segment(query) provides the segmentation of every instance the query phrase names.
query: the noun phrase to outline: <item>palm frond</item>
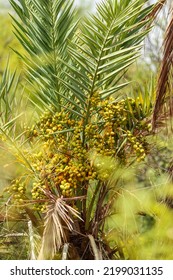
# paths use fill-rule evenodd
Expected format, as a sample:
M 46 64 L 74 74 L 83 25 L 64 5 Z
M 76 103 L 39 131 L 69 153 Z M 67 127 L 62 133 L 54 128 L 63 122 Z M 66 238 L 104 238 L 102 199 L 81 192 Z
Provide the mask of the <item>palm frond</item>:
M 67 237 L 68 231 L 73 231 L 73 226 L 74 220 L 72 219 L 76 218 L 81 219 L 80 217 L 80 213 L 69 205 L 63 200 L 59 197 L 55 202 L 50 205 L 46 214 L 45 220 L 45 224 L 43 236 L 41 249 L 39 254 L 38 259 L 52 259 L 55 255 L 57 251 L 59 251 L 62 245 L 67 242 L 68 236 Z
M 9 68 L 9 61 L 7 61 L 7 64 L 2 76 L 2 78 L 0 82 L 0 119 L 1 127 L 5 125 L 6 127 L 12 125 L 13 121 L 14 106 L 15 108 L 17 104 L 16 96 L 16 92 L 18 87 L 19 78 L 19 74 L 18 76 L 15 70 L 12 74 Z
M 18 2 L 11 0 L 10 2 L 19 18 L 19 20 L 12 16 L 13 20 L 14 32 L 19 41 L 26 51 L 27 55 L 26 56 L 19 54 L 22 58 L 24 60 L 27 71 L 27 79 L 31 84 L 35 86 L 35 97 L 37 100 L 37 95 L 41 96 L 44 104 L 50 104 L 56 106 L 60 111 L 61 97 L 58 93 L 62 91 L 58 81 L 58 77 L 61 76 L 62 68 L 62 64 L 58 61 L 58 57 L 68 60 L 67 48 L 68 42 L 73 36 L 76 24 L 74 21 L 75 12 L 73 6 L 73 1 L 65 1 L 61 0 L 57 1 L 36 0 L 32 1 L 20 0 Z
M 167 1 L 168 0 L 159 0 L 155 5 L 152 11 L 146 15 L 147 18 L 151 18 L 155 19 L 157 16 L 159 12 L 160 12 L 164 5 Z
M 36 117 L 35 110 L 31 105 L 29 98 L 25 96 L 25 88 L 21 86 L 21 75 L 16 71 L 11 72 L 9 62 L 7 60 L 7 64 L 2 76 L 0 83 L 0 134 L 4 136 L 7 140 L 7 142 L 15 145 L 20 146 L 24 143 L 27 124 L 29 124 L 32 120 L 33 116 Z M 17 143 L 18 140 L 18 145 Z
M 2 138 L 6 139 L 6 145 L 8 141 L 12 144 L 14 139 L 18 138 L 19 140 L 19 136 L 20 134 L 22 138 L 23 133 L 24 133 L 22 129 L 24 124 L 21 124 L 20 118 L 24 116 L 24 112 L 21 111 L 21 107 L 23 102 L 23 96 L 22 94 L 19 98 L 18 93 L 20 75 L 17 74 L 16 71 L 11 73 L 10 68 L 9 70 L 9 65 L 8 61 L 2 77 L 0 84 L 0 134 Z
M 126 85 L 128 83 L 121 83 L 120 75 L 132 64 L 139 55 L 142 40 L 149 30 L 146 27 L 151 18 L 146 18 L 146 14 L 152 12 L 154 6 L 144 7 L 145 1 L 141 0 L 133 1 L 124 1 L 110 0 L 101 2 L 97 7 L 97 11 L 96 15 L 92 15 L 81 23 L 75 35 L 77 21 L 74 23 L 75 13 L 73 6 L 73 1 L 63 2 L 65 1 L 44 1 L 38 0 L 30 1 L 20 0 L 18 5 L 15 0 L 10 0 L 11 4 L 19 17 L 19 21 L 13 17 L 15 32 L 16 36 L 25 49 L 28 55 L 23 58 L 27 68 L 27 76 L 30 83 L 36 85 L 35 95 L 34 99 L 38 106 L 47 106 L 48 103 L 55 106 L 57 110 L 61 110 L 61 106 L 72 112 L 78 116 L 85 114 L 88 119 L 90 108 L 90 99 L 94 93 L 98 91 L 103 99 L 107 98 Z M 41 104 L 38 100 L 42 100 Z
M 86 125 L 90 117 L 91 101 L 92 96 L 97 92 L 100 95 L 101 99 L 105 99 L 114 94 L 120 89 L 124 87 L 127 83 L 123 83 L 120 78 L 122 74 L 136 59 L 139 55 L 141 47 L 141 42 L 149 30 L 147 26 L 151 18 L 150 19 L 146 18 L 146 14 L 152 11 L 153 5 L 144 8 L 144 1 L 121 1 L 109 0 L 107 1 L 102 1 L 97 7 L 97 13 L 88 17 L 81 24 L 81 28 L 77 34 L 75 41 L 71 42 L 68 48 L 71 58 L 70 64 L 65 62 L 66 69 L 65 72 L 66 79 L 60 82 L 68 89 L 68 94 L 75 97 L 80 103 L 85 117 L 84 126 Z
M 153 118 L 152 122 L 153 126 L 153 130 L 155 130 L 156 129 L 158 120 L 162 110 L 164 104 L 166 100 L 167 91 L 169 94 L 168 106 L 170 110 L 170 114 L 172 117 L 172 109 L 173 111 L 172 104 L 172 80 L 173 76 L 172 72 L 173 62 L 173 15 L 173 10 L 172 8 L 172 13 L 170 21 L 167 28 L 164 41 L 163 52 L 163 58 L 161 66 L 157 85 L 156 94 L 156 100 L 154 109 L 153 114 Z

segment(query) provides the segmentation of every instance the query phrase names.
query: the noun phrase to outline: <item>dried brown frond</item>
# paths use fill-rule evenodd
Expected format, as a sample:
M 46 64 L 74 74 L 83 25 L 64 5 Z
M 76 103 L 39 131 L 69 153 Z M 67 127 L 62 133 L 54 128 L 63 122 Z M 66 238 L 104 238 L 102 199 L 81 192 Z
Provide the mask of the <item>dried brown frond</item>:
M 62 245 L 68 241 L 68 230 L 71 231 L 73 230 L 73 226 L 74 222 L 73 218 L 76 218 L 81 219 L 78 211 L 73 208 L 69 205 L 63 200 L 63 199 L 59 198 L 57 200 L 50 205 L 49 206 L 47 213 L 45 217 L 45 222 L 43 235 L 41 249 L 39 254 L 38 259 L 53 259 L 56 253 L 60 249 Z
M 158 1 L 158 3 L 156 3 L 152 11 L 151 10 L 151 14 L 150 12 L 146 17 L 146 19 L 150 19 L 154 20 L 157 16 L 159 12 L 160 12 L 164 5 L 167 1 L 168 0 L 162 0 Z
M 166 31 L 163 47 L 163 59 L 161 65 L 158 81 L 157 85 L 156 96 L 156 101 L 153 114 L 153 121 L 152 119 L 153 130 L 155 130 L 157 126 L 157 124 L 163 108 L 163 104 L 164 104 L 166 100 L 166 95 L 168 91 L 168 97 L 170 98 L 167 98 L 170 115 L 173 109 L 172 106 L 172 81 L 173 77 L 172 73 L 173 59 L 173 10 L 172 8 L 171 14 L 171 18 Z

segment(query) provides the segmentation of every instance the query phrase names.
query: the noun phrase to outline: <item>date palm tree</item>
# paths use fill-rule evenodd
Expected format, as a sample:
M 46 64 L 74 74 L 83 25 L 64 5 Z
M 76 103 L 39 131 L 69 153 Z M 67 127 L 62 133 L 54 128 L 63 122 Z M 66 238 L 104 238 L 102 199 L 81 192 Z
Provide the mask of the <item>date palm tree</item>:
M 142 102 L 127 98 L 128 93 L 121 95 L 128 83 L 123 78 L 125 72 L 140 54 L 143 40 L 150 29 L 151 23 L 161 6 L 162 0 L 153 5 L 145 6 L 146 0 L 106 0 L 97 5 L 97 12 L 79 20 L 73 1 L 53 0 L 11 0 L 10 2 L 17 15 L 12 15 L 15 35 L 24 49 L 24 54 L 14 50 L 21 58 L 25 66 L 24 73 L 29 93 L 29 101 L 39 116 L 37 121 L 31 129 L 17 132 L 15 139 L 11 136 L 17 116 L 8 121 L 8 125 L 3 124 L 1 130 L 3 134 L 11 143 L 15 140 L 18 157 L 25 168 L 24 175 L 13 181 L 9 188 L 10 200 L 14 199 L 16 204 L 25 210 L 42 236 L 42 242 L 38 259 L 52 259 L 60 251 L 65 258 L 92 259 L 110 259 L 117 251 L 122 258 L 122 251 L 118 248 L 112 248 L 106 239 L 105 234 L 107 229 L 106 218 L 111 212 L 111 207 L 117 195 L 117 188 L 123 173 L 119 163 L 128 167 L 130 155 L 134 154 L 135 160 L 141 160 L 145 157 L 146 143 L 142 142 L 148 132 L 146 118 L 151 113 L 149 109 L 141 111 Z M 19 147 L 19 139 L 24 142 Z

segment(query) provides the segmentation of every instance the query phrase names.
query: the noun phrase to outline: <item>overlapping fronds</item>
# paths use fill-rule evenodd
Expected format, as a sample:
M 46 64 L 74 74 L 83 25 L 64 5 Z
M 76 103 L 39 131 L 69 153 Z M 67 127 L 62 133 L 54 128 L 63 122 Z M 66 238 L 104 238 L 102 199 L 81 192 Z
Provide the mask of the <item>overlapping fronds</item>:
M 74 218 L 82 219 L 80 217 L 80 213 L 69 205 L 63 200 L 59 197 L 55 202 L 55 203 L 50 204 L 49 208 L 46 214 L 45 220 L 45 224 L 41 248 L 38 259 L 51 259 L 55 256 L 56 252 L 60 249 L 64 242 L 67 242 L 67 234 L 68 234 L 67 230 L 72 231 L 73 229 Z
M 153 6 L 143 7 L 145 1 L 115 1 L 110 0 L 106 1 L 102 1 L 97 7 L 97 13 L 81 23 L 81 29 L 77 35 L 76 41 L 71 43 L 69 50 L 72 60 L 71 64 L 64 63 L 69 71 L 65 73 L 68 78 L 67 80 L 60 80 L 65 86 L 80 103 L 82 108 L 82 113 L 86 114 L 85 124 L 90 115 L 90 101 L 95 92 L 99 93 L 102 99 L 108 98 L 110 95 L 114 94 L 128 83 L 121 83 L 121 76 L 124 72 L 135 60 L 138 57 L 141 46 L 141 42 L 148 31 L 145 27 L 150 19 L 146 19 L 146 14 L 152 11 Z
M 138 57 L 141 46 L 141 42 L 148 31 L 146 27 L 151 18 L 146 15 L 151 13 L 153 9 L 153 4 L 146 8 L 144 5 L 146 1 L 141 0 L 135 1 L 124 1 L 110 0 L 101 2 L 97 7 L 97 13 L 82 21 L 74 36 L 75 28 L 77 21 L 74 24 L 75 13 L 73 6 L 73 1 L 45 1 L 37 0 L 31 1 L 19 0 L 18 2 L 11 0 L 11 4 L 19 17 L 19 21 L 13 18 L 15 31 L 16 36 L 30 56 L 23 57 L 27 66 L 28 77 L 31 84 L 36 84 L 37 92 L 36 98 L 37 103 L 45 107 L 49 104 L 56 106 L 59 111 L 64 108 L 81 117 L 86 113 L 86 121 L 90 113 L 90 99 L 97 90 L 103 99 L 108 97 L 116 92 L 128 83 L 121 82 L 121 77 L 130 64 Z
M 11 73 L 9 69 L 9 65 L 7 62 L 7 65 L 4 71 L 2 78 L 0 82 L 0 123 L 1 127 L 7 128 L 11 127 L 14 123 L 16 118 L 14 116 L 14 109 L 15 107 L 17 112 L 17 110 L 16 105 L 17 107 L 16 93 L 18 85 L 19 80 L 19 76 L 16 73 L 16 71 L 12 73 Z M 16 114 L 15 114 L 17 118 L 17 114 L 15 111 Z
M 36 84 L 36 88 L 37 96 L 35 96 L 37 102 L 45 106 L 45 104 L 54 104 L 60 111 L 60 96 L 59 91 L 61 92 L 58 81 L 58 77 L 62 71 L 62 65 L 58 60 L 59 56 L 67 60 L 67 54 L 66 50 L 68 42 L 72 38 L 75 26 L 73 19 L 75 13 L 73 7 L 73 1 L 53 1 L 39 0 L 29 1 L 23 0 L 15 1 L 11 0 L 10 2 L 20 19 L 13 18 L 14 32 L 21 44 L 25 49 L 28 55 L 22 57 L 27 67 L 28 76 L 27 77 L 31 84 Z
M 26 164 L 29 169 L 33 171 L 33 169 L 28 160 L 26 154 L 25 156 L 22 150 L 22 146 L 26 143 L 25 135 L 26 131 L 26 123 L 30 121 L 30 119 L 34 114 L 34 110 L 32 107 L 32 112 L 30 113 L 29 105 L 31 105 L 27 98 L 24 97 L 23 90 L 20 86 L 20 76 L 17 71 L 11 72 L 9 68 L 9 63 L 8 61 L 0 83 L 0 139 L 5 142 L 0 148 L 4 152 L 7 154 L 11 154 L 16 156 L 16 152 L 20 158 L 20 161 Z
M 20 138 L 20 134 L 25 134 L 26 124 L 28 125 L 32 122 L 32 118 L 35 113 L 35 108 L 32 107 L 30 102 L 28 96 L 24 94 L 25 88 L 21 86 L 22 75 L 17 72 L 19 71 L 11 71 L 9 65 L 9 61 L 7 61 L 7 64 L 0 81 L 0 128 L 6 133 L 13 138 Z

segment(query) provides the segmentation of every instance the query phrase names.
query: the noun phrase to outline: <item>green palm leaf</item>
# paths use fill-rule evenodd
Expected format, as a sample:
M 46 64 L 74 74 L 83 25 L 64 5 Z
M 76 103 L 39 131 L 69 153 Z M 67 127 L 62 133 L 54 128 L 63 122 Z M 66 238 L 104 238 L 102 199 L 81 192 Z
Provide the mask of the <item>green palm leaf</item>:
M 18 86 L 20 77 L 20 75 L 18 75 L 16 71 L 12 72 L 10 70 L 9 65 L 9 61 L 7 61 L 7 64 L 2 76 L 2 78 L 0 82 L 0 126 L 1 130 L 7 131 L 7 129 L 9 134 L 12 129 L 13 129 L 13 133 L 14 131 L 16 121 L 21 115 L 19 107 L 22 102 L 23 97 L 17 97 Z
M 75 12 L 73 6 L 73 1 L 66 1 L 61 0 L 57 1 L 33 0 L 34 1 L 19 0 L 18 2 L 11 0 L 10 2 L 19 18 L 17 19 L 12 16 L 13 20 L 14 32 L 16 36 L 24 48 L 27 54 L 23 56 L 19 54 L 25 62 L 27 73 L 27 79 L 35 88 L 34 94 L 35 94 L 34 100 L 38 102 L 38 96 L 41 95 L 44 104 L 54 104 L 60 111 L 61 97 L 59 92 L 63 92 L 60 84 L 58 78 L 59 77 L 63 78 L 63 74 L 61 74 L 63 68 L 61 63 L 58 61 L 58 57 L 68 60 L 69 58 L 66 50 L 68 45 L 68 42 L 73 36 L 76 24 L 74 21 Z
M 69 95 L 71 94 L 77 98 L 82 104 L 85 115 L 84 127 L 87 124 L 90 116 L 91 103 L 91 99 L 96 91 L 100 94 L 101 99 L 107 98 L 111 95 L 115 94 L 118 90 L 123 88 L 127 83 L 121 82 L 122 73 L 133 63 L 140 54 L 141 43 L 150 28 L 146 28 L 149 20 L 146 18 L 146 14 L 153 9 L 152 5 L 146 8 L 144 6 L 144 1 L 121 1 L 109 0 L 107 1 L 102 1 L 97 7 L 97 11 L 96 15 L 92 15 L 86 19 L 81 23 L 81 27 L 74 42 L 74 39 L 69 46 L 68 51 L 71 57 L 71 61 L 63 63 L 66 67 L 66 79 L 60 82 L 69 90 Z
M 18 2 L 11 0 L 11 3 L 20 20 L 14 18 L 14 27 L 16 36 L 25 49 L 28 54 L 23 57 L 27 70 L 27 78 L 31 85 L 34 85 L 35 91 L 34 101 L 36 106 L 42 107 L 46 107 L 50 104 L 55 106 L 59 112 L 62 108 L 66 108 L 72 112 L 77 116 L 85 114 L 87 119 L 90 114 L 90 99 L 95 92 L 99 92 L 102 99 L 107 98 L 125 86 L 127 83 L 122 83 L 120 78 L 122 74 L 135 60 L 138 57 L 141 46 L 141 42 L 148 31 L 149 30 L 145 28 L 148 22 L 146 15 L 152 10 L 153 6 L 143 7 L 146 1 L 141 0 L 135 1 L 125 1 L 109 0 L 101 2 L 97 7 L 97 13 L 82 21 L 76 32 L 75 11 L 73 7 L 73 1 L 65 2 L 61 0 L 57 1 L 46 1 L 36 0 L 32 1 L 20 0 Z

